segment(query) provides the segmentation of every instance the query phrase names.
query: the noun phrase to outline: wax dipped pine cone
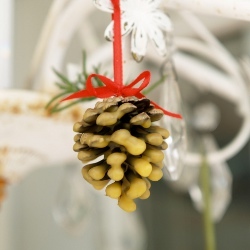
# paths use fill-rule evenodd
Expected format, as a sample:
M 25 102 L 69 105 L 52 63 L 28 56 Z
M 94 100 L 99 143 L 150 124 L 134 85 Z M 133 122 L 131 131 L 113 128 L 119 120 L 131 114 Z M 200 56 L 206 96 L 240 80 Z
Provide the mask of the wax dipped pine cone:
M 152 123 L 161 119 L 164 113 L 160 110 L 155 108 L 147 98 L 139 99 L 132 97 L 127 98 L 117 97 L 112 97 L 96 103 L 93 109 L 87 109 L 84 114 L 82 121 L 78 122 L 74 125 L 74 131 L 77 132 L 74 138 L 75 143 L 73 147 L 74 151 L 78 152 L 78 159 L 86 165 L 82 169 L 83 178 L 92 185 L 95 189 L 99 190 L 106 187 L 106 195 L 114 199 L 118 199 L 118 204 L 124 211 L 131 212 L 136 210 L 136 204 L 133 200 L 137 198 L 146 199 L 150 196 L 151 181 L 157 181 L 161 179 L 163 175 L 162 169 L 164 155 L 162 151 L 167 149 L 167 145 L 164 140 L 169 136 L 169 132 L 165 129 L 152 124 Z M 94 160 L 101 156 L 101 160 L 90 164 L 86 164 L 90 161 Z

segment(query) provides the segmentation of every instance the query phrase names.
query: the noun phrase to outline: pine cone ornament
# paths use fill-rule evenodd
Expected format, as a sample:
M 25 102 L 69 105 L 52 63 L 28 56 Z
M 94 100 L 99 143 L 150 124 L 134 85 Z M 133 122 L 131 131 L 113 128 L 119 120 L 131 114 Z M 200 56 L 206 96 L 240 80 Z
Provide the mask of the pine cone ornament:
M 151 181 L 157 181 L 161 179 L 163 175 L 162 169 L 164 155 L 162 151 L 167 149 L 168 145 L 164 140 L 169 136 L 169 132 L 165 129 L 151 123 L 160 120 L 163 115 L 162 110 L 156 109 L 150 104 L 150 100 L 145 98 L 141 99 L 134 97 L 123 98 L 121 97 L 112 97 L 96 103 L 93 109 L 90 108 L 85 111 L 82 121 L 74 124 L 74 131 L 78 133 L 74 138 L 75 143 L 73 148 L 78 154 L 78 159 L 84 163 L 94 160 L 99 157 L 102 159 L 97 162 L 85 165 L 82 169 L 83 178 L 92 185 L 95 189 L 100 190 L 106 186 L 106 195 L 111 198 L 118 199 L 118 204 L 124 211 L 131 212 L 137 209 L 134 199 L 138 198 L 143 199 L 147 199 L 150 195 Z

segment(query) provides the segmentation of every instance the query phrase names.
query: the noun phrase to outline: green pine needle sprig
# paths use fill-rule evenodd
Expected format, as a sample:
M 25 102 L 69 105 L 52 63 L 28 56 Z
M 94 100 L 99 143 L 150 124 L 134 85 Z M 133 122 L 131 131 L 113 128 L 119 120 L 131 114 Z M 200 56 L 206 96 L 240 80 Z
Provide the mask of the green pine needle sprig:
M 86 63 L 87 59 L 86 52 L 83 52 L 83 62 L 82 73 L 81 73 L 77 75 L 77 79 L 75 81 L 71 81 L 65 76 L 59 72 L 57 70 L 53 69 L 54 73 L 58 76 L 59 81 L 55 83 L 61 91 L 56 95 L 46 104 L 45 108 L 49 110 L 51 112 L 49 113 L 54 113 L 59 112 L 72 106 L 81 102 L 84 102 L 89 101 L 95 99 L 94 97 L 84 98 L 79 99 L 75 101 L 72 101 L 68 103 L 61 103 L 60 100 L 66 97 L 71 94 L 79 91 L 85 89 L 86 85 L 86 81 L 89 75 L 89 74 L 86 69 Z M 93 85 L 96 87 L 103 86 L 102 82 L 97 78 L 93 78 Z M 100 65 L 96 67 L 93 67 L 93 73 L 99 74 L 100 73 L 100 69 Z

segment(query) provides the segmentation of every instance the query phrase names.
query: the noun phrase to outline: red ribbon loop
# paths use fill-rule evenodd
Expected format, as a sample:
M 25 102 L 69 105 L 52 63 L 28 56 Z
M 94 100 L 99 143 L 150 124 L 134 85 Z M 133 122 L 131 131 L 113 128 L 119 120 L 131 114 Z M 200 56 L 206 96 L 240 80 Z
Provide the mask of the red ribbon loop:
M 116 83 L 110 79 L 102 75 L 96 74 L 90 74 L 86 81 L 86 89 L 76 92 L 62 100 L 62 101 L 69 100 L 77 98 L 96 97 L 99 98 L 107 98 L 113 96 L 120 96 L 125 97 L 134 96 L 138 98 L 145 98 L 145 96 L 140 92 L 146 87 L 147 87 L 150 81 L 150 72 L 148 71 L 144 71 L 133 81 L 128 85 L 127 85 L 120 87 L 121 85 Z M 161 109 L 164 113 L 166 115 L 177 118 L 181 119 L 183 117 L 179 114 L 173 113 L 166 110 L 161 107 L 152 101 L 151 102 L 156 108 Z M 104 86 L 100 87 L 94 87 L 92 84 L 92 78 L 96 78 L 95 77 L 100 79 L 103 82 Z M 139 85 L 139 87 L 133 87 L 137 84 L 142 81 L 143 82 Z

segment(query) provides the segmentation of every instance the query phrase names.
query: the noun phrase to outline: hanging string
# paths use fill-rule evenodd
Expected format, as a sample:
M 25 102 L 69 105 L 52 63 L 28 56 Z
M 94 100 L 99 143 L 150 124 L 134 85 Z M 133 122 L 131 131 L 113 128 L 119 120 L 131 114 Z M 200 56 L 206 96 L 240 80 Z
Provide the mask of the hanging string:
M 119 89 L 121 89 L 123 85 L 123 71 L 122 52 L 122 44 L 121 25 L 121 17 L 120 0 L 111 0 L 114 8 L 114 14 L 113 12 L 112 17 L 114 24 L 114 31 L 113 50 L 113 57 L 114 77 L 114 81 L 119 87 Z

